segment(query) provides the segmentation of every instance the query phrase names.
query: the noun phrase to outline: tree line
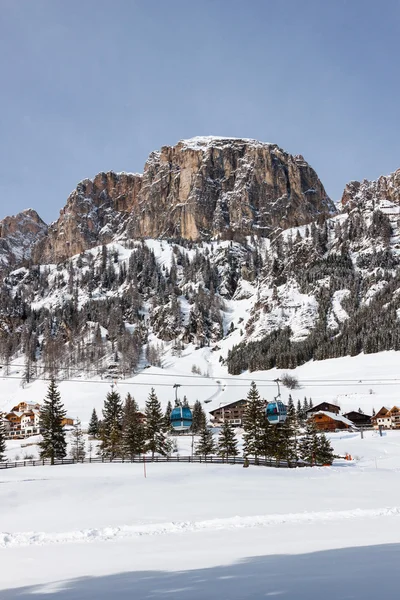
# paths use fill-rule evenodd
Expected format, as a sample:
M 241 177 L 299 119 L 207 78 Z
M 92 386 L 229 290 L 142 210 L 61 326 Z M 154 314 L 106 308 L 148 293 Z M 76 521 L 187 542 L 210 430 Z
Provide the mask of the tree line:
M 170 417 L 173 408 L 170 401 L 164 413 L 153 387 L 147 399 L 144 415 L 139 410 L 138 404 L 128 392 L 124 402 L 115 388 L 106 394 L 101 420 L 93 409 L 88 429 L 89 437 L 99 441 L 97 453 L 110 461 L 116 458 L 132 458 L 138 455 L 150 453 L 153 458 L 156 454 L 167 455 L 177 451 L 176 437 L 170 435 L 172 431 Z M 278 425 L 270 425 L 266 416 L 265 405 L 253 381 L 247 396 L 247 404 L 243 425 L 243 456 L 248 457 L 282 460 L 294 463 L 301 459 L 310 464 L 332 464 L 333 451 L 329 441 L 324 434 L 318 433 L 313 423 L 306 420 L 306 412 L 313 402 L 305 398 L 303 404 L 298 400 L 297 410 L 290 395 L 286 421 Z M 39 443 L 41 459 L 49 459 L 53 465 L 55 460 L 65 458 L 67 454 L 66 433 L 62 425 L 66 414 L 56 382 L 52 378 L 40 412 L 40 424 L 43 440 Z M 196 401 L 192 412 L 193 420 L 190 433 L 198 437 L 194 449 L 195 454 L 205 456 L 216 454 L 226 458 L 238 456 L 239 452 L 236 431 L 227 420 L 220 427 L 218 439 L 214 438 L 212 429 L 208 426 L 206 416 L 200 402 Z M 86 451 L 80 420 L 73 426 L 70 456 L 77 460 L 84 459 Z M 0 460 L 4 459 L 5 445 L 5 429 L 0 423 Z M 188 404 L 185 397 L 183 405 Z

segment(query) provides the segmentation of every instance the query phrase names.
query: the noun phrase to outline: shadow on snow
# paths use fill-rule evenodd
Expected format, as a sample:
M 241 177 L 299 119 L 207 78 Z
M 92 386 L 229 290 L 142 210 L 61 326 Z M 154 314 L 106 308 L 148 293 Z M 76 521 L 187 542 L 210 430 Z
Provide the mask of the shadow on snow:
M 248 558 L 231 565 L 177 572 L 149 571 L 139 571 L 119 573 L 102 577 L 86 577 L 37 586 L 24 587 L 6 590 L 1 593 L 2 600 L 37 600 L 41 599 L 68 600 L 108 600 L 115 597 L 121 600 L 169 599 L 174 600 L 256 600 L 275 597 L 280 600 L 394 600 L 399 598 L 397 572 L 400 556 L 400 544 L 382 545 L 331 550 L 299 555 L 279 555 Z

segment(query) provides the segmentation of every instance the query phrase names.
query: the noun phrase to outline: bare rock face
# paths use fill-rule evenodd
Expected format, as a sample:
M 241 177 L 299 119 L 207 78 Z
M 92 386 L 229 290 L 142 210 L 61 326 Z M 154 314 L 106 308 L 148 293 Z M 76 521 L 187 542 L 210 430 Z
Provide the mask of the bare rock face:
M 353 209 L 359 207 L 367 207 L 372 208 L 382 200 L 386 200 L 394 203 L 400 205 L 400 168 L 390 175 L 380 177 L 375 181 L 371 181 L 365 180 L 361 182 L 353 181 L 347 184 L 342 195 L 341 204 L 344 211 L 349 212 Z
M 314 170 L 299 156 L 294 157 L 280 149 L 277 145 L 261 143 L 254 140 L 207 137 L 182 141 L 173 147 L 164 146 L 160 151 L 151 154 L 145 166 L 142 185 L 138 200 L 129 219 L 128 231 L 131 237 L 179 237 L 194 240 L 220 235 L 228 231 L 248 234 L 269 235 L 274 228 L 286 228 L 307 223 L 321 215 L 327 215 L 335 212 L 334 206 L 325 191 Z
M 35 247 L 34 258 L 39 262 L 57 262 L 94 246 L 120 238 L 136 239 L 146 237 L 182 238 L 193 240 L 207 239 L 214 236 L 231 236 L 236 233 L 245 235 L 252 234 L 267 236 L 276 228 L 282 229 L 308 223 L 321 215 L 325 216 L 335 213 L 335 208 L 314 171 L 301 156 L 292 156 L 275 145 L 262 143 L 253 140 L 207 137 L 182 141 L 173 147 L 166 146 L 150 155 L 146 163 L 143 175 L 117 174 L 112 172 L 98 174 L 95 179 L 82 181 L 70 196 L 57 221 L 49 227 L 49 234 Z
M 44 221 L 40 218 L 36 211 L 32 209 L 27 209 L 16 215 L 7 217 L 0 221 L 0 266 L 12 266 L 20 263 L 21 261 L 30 259 L 33 247 L 42 239 L 47 235 L 47 226 Z
M 141 185 L 141 175 L 109 172 L 98 174 L 93 180 L 87 179 L 79 183 L 68 199 L 65 207 L 61 210 L 59 219 L 49 227 L 48 236 L 37 245 L 34 252 L 35 261 L 45 263 L 61 261 L 71 256 L 82 252 L 89 248 L 104 243 L 109 243 L 120 229 L 136 201 Z

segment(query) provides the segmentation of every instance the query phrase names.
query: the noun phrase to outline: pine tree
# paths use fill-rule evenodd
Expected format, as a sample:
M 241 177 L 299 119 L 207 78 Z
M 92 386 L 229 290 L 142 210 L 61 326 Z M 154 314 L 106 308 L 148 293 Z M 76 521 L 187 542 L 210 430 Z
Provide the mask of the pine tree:
M 113 390 L 107 394 L 103 409 L 103 418 L 101 430 L 101 444 L 99 450 L 101 455 L 112 460 L 121 453 L 122 432 L 123 409 L 120 395 L 115 391 Z
M 325 465 L 331 465 L 333 461 L 334 457 L 334 452 L 330 442 L 324 433 L 320 433 L 318 437 L 318 447 L 316 461 L 318 464 Z
M 88 434 L 95 438 L 97 438 L 99 434 L 99 421 L 96 410 L 94 408 L 93 410 L 90 421 L 88 427 Z
M 251 384 L 247 397 L 247 405 L 244 417 L 244 433 L 243 437 L 244 443 L 243 447 L 245 456 L 252 455 L 256 460 L 258 456 L 262 454 L 265 446 L 265 442 L 264 438 L 266 425 L 265 424 L 266 418 L 265 411 L 265 407 L 257 389 L 254 380 Z
M 0 414 L 0 462 L 6 460 L 5 454 L 6 446 L 6 435 L 4 423 Z
M 146 450 L 151 452 L 153 459 L 156 452 L 165 455 L 167 451 L 168 447 L 165 434 L 165 423 L 160 403 L 153 388 L 152 388 L 146 403 L 146 408 L 145 412 L 146 416 Z
M 172 405 L 171 401 L 168 401 L 168 402 L 165 413 L 164 418 L 165 423 L 165 427 L 167 431 L 172 431 L 171 421 L 170 421 L 172 410 Z
M 297 445 L 298 423 L 295 406 L 290 394 L 287 407 L 287 418 L 281 426 L 277 426 L 282 429 L 282 442 L 283 448 L 282 452 L 285 458 L 289 463 L 297 461 Z
M 222 425 L 218 440 L 218 454 L 226 458 L 230 456 L 234 457 L 238 455 L 237 444 L 238 444 L 233 426 L 226 420 Z
M 135 455 L 140 455 L 144 450 L 145 433 L 143 424 L 141 422 L 138 405 L 128 392 L 125 402 L 124 408 L 122 441 L 123 453 L 129 456 L 131 461 Z
M 206 424 L 206 415 L 203 409 L 202 405 L 200 401 L 196 400 L 193 409 L 192 416 L 193 420 L 192 421 L 191 432 L 194 434 L 200 433 L 198 432 L 203 429 Z
M 40 459 L 50 458 L 52 466 L 54 463 L 55 459 L 63 459 L 66 455 L 66 441 L 62 423 L 66 413 L 55 381 L 53 377 L 49 384 L 47 394 L 40 411 L 40 426 L 42 433 L 43 440 L 39 443 L 40 451 Z
M 318 455 L 319 443 L 318 435 L 316 426 L 313 420 L 311 419 L 307 421 L 304 435 L 301 440 L 299 446 L 299 452 L 301 457 L 304 461 L 313 465 L 316 463 Z
M 201 455 L 205 457 L 209 455 L 214 453 L 216 449 L 213 437 L 212 430 L 205 424 L 201 431 L 199 432 L 200 436 L 195 448 L 195 455 Z
M 81 422 L 78 418 L 74 424 L 74 428 L 72 434 L 72 447 L 70 453 L 71 457 L 76 461 L 83 460 L 85 457 L 86 452 L 85 451 L 85 443 L 81 426 Z

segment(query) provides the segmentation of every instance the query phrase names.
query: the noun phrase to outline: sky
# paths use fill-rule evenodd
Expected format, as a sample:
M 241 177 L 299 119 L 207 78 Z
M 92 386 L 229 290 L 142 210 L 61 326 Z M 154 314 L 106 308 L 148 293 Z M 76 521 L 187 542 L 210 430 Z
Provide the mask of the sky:
M 185 138 L 201 135 L 245 137 L 276 143 L 291 154 L 302 154 L 317 172 L 332 200 L 339 200 L 346 183 L 351 180 L 373 179 L 400 168 L 399 102 L 400 0 L 301 0 L 196 0 L 69 0 L 0 0 L 0 219 L 28 207 L 35 208 L 46 222 L 55 220 L 78 181 L 106 170 L 142 172 L 148 154 L 164 145 L 172 145 Z

